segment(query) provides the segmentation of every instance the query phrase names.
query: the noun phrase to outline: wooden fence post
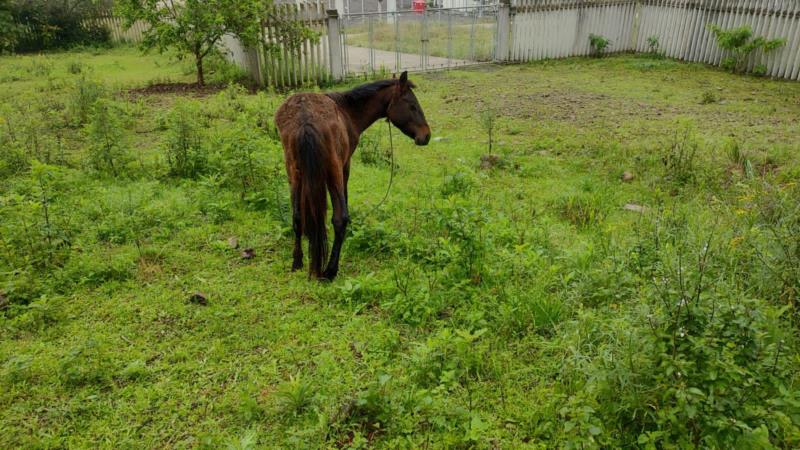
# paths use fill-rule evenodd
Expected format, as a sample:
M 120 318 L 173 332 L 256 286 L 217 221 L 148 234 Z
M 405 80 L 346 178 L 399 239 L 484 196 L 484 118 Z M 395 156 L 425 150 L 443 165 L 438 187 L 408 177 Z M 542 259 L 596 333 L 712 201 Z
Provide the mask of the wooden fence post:
M 634 52 L 638 51 L 638 47 L 640 27 L 641 13 L 642 9 L 640 0 L 636 0 L 634 8 L 633 21 L 631 29 L 631 36 L 629 44 L 630 46 L 630 51 Z
M 337 9 L 327 9 L 327 24 L 328 38 L 329 56 L 330 54 L 329 66 L 332 78 L 337 81 L 342 79 L 344 75 L 342 48 L 340 33 L 340 21 Z
M 264 80 L 261 73 L 261 65 L 258 47 L 246 47 L 244 50 L 248 74 L 252 80 L 256 82 L 259 87 L 264 87 Z
M 494 62 L 505 62 L 509 60 L 509 44 L 511 32 L 511 4 L 510 0 L 501 0 L 497 15 L 497 39 L 494 58 Z

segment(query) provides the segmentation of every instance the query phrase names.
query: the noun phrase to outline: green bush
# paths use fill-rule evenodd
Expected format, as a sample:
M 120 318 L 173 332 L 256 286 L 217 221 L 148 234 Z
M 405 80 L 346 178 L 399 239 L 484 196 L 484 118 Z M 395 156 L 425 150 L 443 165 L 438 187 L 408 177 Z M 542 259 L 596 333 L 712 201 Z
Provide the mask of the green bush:
M 718 44 L 720 48 L 728 52 L 730 56 L 723 58 L 720 65 L 725 69 L 735 73 L 743 72 L 748 58 L 754 51 L 760 51 L 766 54 L 776 50 L 784 45 L 786 40 L 782 38 L 773 39 L 769 40 L 763 37 L 753 37 L 753 32 L 751 27 L 747 25 L 726 30 L 714 24 L 709 24 L 708 27 L 715 36 Z M 765 73 L 766 66 L 757 70 Z
M 196 178 L 208 171 L 208 151 L 205 141 L 206 137 L 198 117 L 199 113 L 199 106 L 197 102 L 191 101 L 179 101 L 167 116 L 167 130 L 164 148 L 170 176 L 182 178 Z
M 597 57 L 601 57 L 611 45 L 611 41 L 603 36 L 592 34 L 590 34 L 589 37 L 590 46 L 592 55 Z
M 106 6 L 99 2 L 88 0 L 68 0 L 56 2 L 44 0 L 27 0 L 10 3 L 9 11 L 14 23 L 18 26 L 14 38 L 9 40 L 11 49 L 22 52 L 31 52 L 58 48 L 62 49 L 82 45 L 106 45 L 110 39 L 110 34 L 107 29 L 93 21 L 100 13 L 102 8 Z
M 88 154 L 88 160 L 91 167 L 95 170 L 117 176 L 124 173 L 126 166 L 131 159 L 124 139 L 125 135 L 120 112 L 112 102 L 101 99 L 95 103 L 86 132 L 89 139 Z
M 104 86 L 100 83 L 86 78 L 82 76 L 76 80 L 74 87 L 69 94 L 66 112 L 69 122 L 74 126 L 83 126 L 89 121 L 97 101 L 106 96 L 106 91 Z

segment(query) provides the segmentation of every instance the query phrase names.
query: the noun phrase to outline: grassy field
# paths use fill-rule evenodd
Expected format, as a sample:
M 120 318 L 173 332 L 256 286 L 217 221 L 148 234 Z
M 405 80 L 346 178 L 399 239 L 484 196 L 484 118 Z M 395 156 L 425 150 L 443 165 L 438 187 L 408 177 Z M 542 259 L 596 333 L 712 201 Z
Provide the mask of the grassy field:
M 395 130 L 397 173 L 387 203 L 375 211 L 389 180 L 387 125 L 381 122 L 368 132 L 355 158 L 350 187 L 352 221 L 338 280 L 323 285 L 291 271 L 291 237 L 281 150 L 271 116 L 286 94 L 250 94 L 234 86 L 209 94 L 151 94 L 137 89 L 156 82 L 192 80 L 191 68 L 159 56 L 139 56 L 132 48 L 0 58 L 0 368 L 0 448 L 797 448 L 800 444 L 800 346 L 798 342 L 800 275 L 800 84 L 736 76 L 706 67 L 634 56 L 566 60 L 435 73 L 412 76 L 435 137 L 428 147 L 417 147 Z M 487 136 L 490 121 L 494 138 L 490 156 Z

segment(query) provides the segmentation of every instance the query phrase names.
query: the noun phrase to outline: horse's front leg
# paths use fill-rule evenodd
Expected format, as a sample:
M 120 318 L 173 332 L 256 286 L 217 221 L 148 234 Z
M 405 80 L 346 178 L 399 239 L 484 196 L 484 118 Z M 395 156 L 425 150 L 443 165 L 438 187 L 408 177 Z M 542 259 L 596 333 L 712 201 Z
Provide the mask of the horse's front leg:
M 350 221 L 346 196 L 345 172 L 343 168 L 339 170 L 332 170 L 333 174 L 329 178 L 328 187 L 333 207 L 333 224 L 335 236 L 331 255 L 327 266 L 322 277 L 328 280 L 333 280 L 338 274 L 340 253 L 344 239 L 347 225 Z

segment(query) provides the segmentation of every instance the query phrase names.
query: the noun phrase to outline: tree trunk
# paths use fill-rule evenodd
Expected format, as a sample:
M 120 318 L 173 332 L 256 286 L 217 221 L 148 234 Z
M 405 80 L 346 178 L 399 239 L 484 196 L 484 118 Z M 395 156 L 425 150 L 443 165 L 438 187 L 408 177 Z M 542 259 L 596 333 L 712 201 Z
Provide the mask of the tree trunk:
M 205 82 L 204 83 L 203 61 L 203 56 L 196 54 L 197 81 L 198 86 L 204 86 Z

